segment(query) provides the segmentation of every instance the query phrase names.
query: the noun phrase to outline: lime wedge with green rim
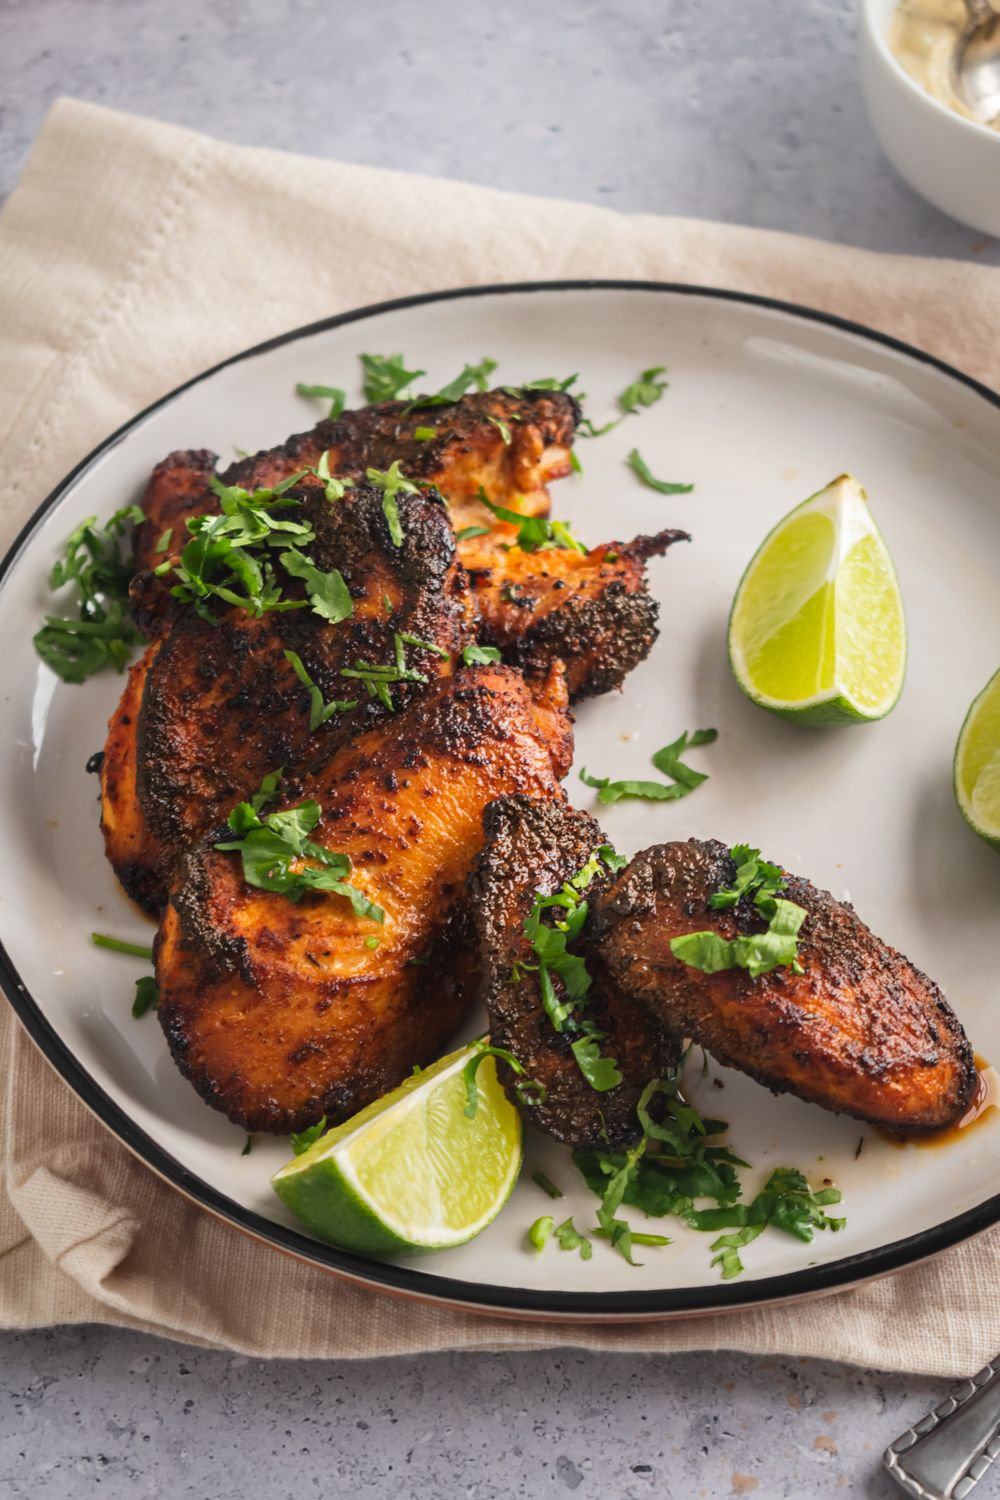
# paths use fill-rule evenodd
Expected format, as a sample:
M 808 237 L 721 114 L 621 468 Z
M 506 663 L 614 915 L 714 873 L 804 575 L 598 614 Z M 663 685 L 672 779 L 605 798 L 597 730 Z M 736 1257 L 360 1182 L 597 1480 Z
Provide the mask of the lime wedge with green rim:
M 906 663 L 906 630 L 899 587 L 889 552 L 871 515 L 864 490 L 853 477 L 844 474 L 790 512 L 767 536 L 744 574 L 734 600 L 728 627 L 729 662 L 741 688 L 757 705 L 796 721 L 818 726 L 869 722 L 884 717 L 899 700 Z
M 522 1141 L 520 1116 L 503 1091 L 492 1055 L 482 1059 L 475 1074 L 478 1102 L 472 1119 L 465 1114 L 467 1095 L 462 1070 L 479 1049 L 473 1044 L 446 1056 L 327 1133 L 276 1173 L 271 1182 L 280 1199 L 316 1235 L 345 1248 L 370 1255 L 409 1254 L 454 1248 L 476 1236 L 496 1217 L 515 1185 L 521 1165 Z
M 973 830 L 995 848 L 1000 849 L 1000 671 L 998 671 L 972 703 L 964 721 L 956 747 L 953 772 L 955 793 L 962 815 Z

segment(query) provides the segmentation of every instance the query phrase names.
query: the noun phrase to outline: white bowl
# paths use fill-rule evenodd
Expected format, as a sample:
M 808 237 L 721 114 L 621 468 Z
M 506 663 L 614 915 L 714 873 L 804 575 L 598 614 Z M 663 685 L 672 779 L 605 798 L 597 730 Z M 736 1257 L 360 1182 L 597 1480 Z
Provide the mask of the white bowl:
M 889 49 L 888 34 L 898 0 L 859 0 L 859 35 L 863 89 L 872 125 L 885 152 L 900 175 L 929 202 L 957 220 L 993 236 L 1000 236 L 1000 132 L 966 119 L 932 97 L 904 69 Z

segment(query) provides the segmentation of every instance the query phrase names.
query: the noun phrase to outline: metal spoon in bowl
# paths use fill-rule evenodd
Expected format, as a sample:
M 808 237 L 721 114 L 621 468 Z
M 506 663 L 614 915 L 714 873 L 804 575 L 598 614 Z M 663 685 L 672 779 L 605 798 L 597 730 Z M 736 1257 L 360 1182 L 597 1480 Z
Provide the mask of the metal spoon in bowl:
M 952 63 L 954 83 L 958 94 L 976 120 L 984 124 L 992 124 L 1000 115 L 1000 14 L 988 0 L 965 0 L 969 23 L 957 42 Z

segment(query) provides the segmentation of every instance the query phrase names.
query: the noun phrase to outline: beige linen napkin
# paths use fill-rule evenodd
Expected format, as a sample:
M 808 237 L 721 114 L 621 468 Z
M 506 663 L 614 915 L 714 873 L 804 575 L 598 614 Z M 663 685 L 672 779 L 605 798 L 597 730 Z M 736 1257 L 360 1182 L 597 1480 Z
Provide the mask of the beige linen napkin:
M 3 545 L 60 476 L 109 431 L 176 384 L 235 351 L 297 325 L 365 303 L 432 288 L 534 278 L 601 277 L 681 280 L 749 290 L 813 305 L 876 326 L 944 357 L 988 383 L 1000 386 L 1000 272 L 972 265 L 876 255 L 773 233 L 611 211 L 217 143 L 188 132 L 65 101 L 52 110 L 21 183 L 0 218 L 0 532 Z M 0 1076 L 5 1092 L 0 1230 L 0 1326 L 25 1327 L 68 1322 L 110 1322 L 249 1354 L 354 1357 L 450 1348 L 542 1348 L 557 1345 L 638 1352 L 714 1348 L 817 1356 L 916 1372 L 970 1374 L 1000 1347 L 1000 1234 L 991 1234 L 905 1274 L 831 1298 L 723 1316 L 626 1327 L 557 1327 L 479 1317 L 365 1292 L 277 1254 L 189 1205 L 130 1156 L 47 1067 L 4 1006 L 0 1012 Z

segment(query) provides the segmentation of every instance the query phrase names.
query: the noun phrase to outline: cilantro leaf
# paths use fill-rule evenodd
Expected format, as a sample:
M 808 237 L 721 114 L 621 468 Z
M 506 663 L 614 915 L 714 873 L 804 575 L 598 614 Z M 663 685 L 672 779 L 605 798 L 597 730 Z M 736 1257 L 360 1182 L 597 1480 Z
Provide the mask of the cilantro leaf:
M 552 1199 L 558 1199 L 564 1196 L 562 1192 L 547 1176 L 543 1171 L 539 1170 L 532 1173 L 532 1180 Z
M 692 492 L 694 486 L 690 483 L 679 483 L 660 480 L 654 477 L 642 457 L 638 449 L 634 448 L 630 452 L 626 461 L 645 486 L 663 494 L 669 495 Z
M 462 657 L 464 665 L 480 665 L 498 662 L 502 660 L 502 654 L 498 648 L 486 645 L 470 644 L 463 648 Z
M 590 1260 L 592 1255 L 592 1246 L 589 1240 L 578 1232 L 573 1224 L 572 1217 L 555 1227 L 554 1234 L 561 1250 L 578 1250 L 582 1260 Z
M 153 956 L 153 951 L 151 947 L 122 940 L 103 934 L 92 932 L 91 937 L 92 942 L 95 946 L 126 955 L 142 958 L 152 962 Z
M 301 383 L 296 383 L 295 390 L 298 395 L 308 398 L 322 398 L 330 400 L 331 404 L 327 420 L 334 420 L 340 417 L 346 405 L 346 394 L 343 389 L 322 385 L 313 385 Z
M 707 775 L 693 769 L 682 762 L 679 757 L 688 749 L 712 743 L 717 739 L 717 731 L 713 729 L 698 729 L 689 735 L 686 731 L 673 742 L 654 753 L 652 760 L 657 769 L 672 779 L 669 784 L 640 780 L 625 780 L 613 781 L 609 778 L 593 777 L 584 767 L 579 775 L 585 784 L 598 790 L 598 802 L 607 805 L 629 798 L 657 801 L 677 800 L 684 797 L 708 779 Z
M 559 548 L 585 554 L 587 549 L 579 540 L 572 536 L 568 526 L 564 523 L 539 516 L 528 516 L 492 502 L 480 485 L 477 497 L 498 519 L 519 528 L 515 544 L 523 550 L 530 551 Z
M 664 373 L 666 367 L 660 366 L 647 369 L 619 395 L 618 400 L 620 407 L 625 414 L 636 414 L 641 407 L 648 408 L 657 403 L 662 397 L 667 388 L 667 382 L 656 379 Z
M 143 639 L 127 614 L 128 589 L 134 566 L 131 548 L 125 542 L 132 525 L 144 522 L 144 513 L 134 504 L 116 510 L 101 528 L 95 516 L 88 517 L 72 532 L 65 544 L 64 555 L 53 564 L 48 581 L 53 592 L 72 584 L 75 594 L 76 617 L 47 615 L 43 626 L 35 634 L 32 641 L 40 658 L 63 681 L 77 685 L 108 665 L 122 671 L 130 659 L 134 645 Z
M 512 437 L 510 428 L 508 424 L 502 420 L 489 415 L 488 419 L 493 425 L 497 427 L 504 445 L 509 446 L 512 441 Z
M 407 667 L 405 657 L 405 643 L 415 645 L 431 651 L 438 655 L 445 656 L 449 654 L 433 644 L 399 632 L 394 632 L 394 664 L 380 664 L 358 660 L 353 668 L 340 668 L 340 676 L 362 681 L 370 698 L 376 698 L 391 712 L 395 706 L 388 686 L 397 683 L 427 683 L 426 673 Z
M 134 1018 L 141 1018 L 150 1008 L 155 1008 L 158 1003 L 159 995 L 157 981 L 151 976 L 143 976 L 136 981 L 134 999 L 132 1004 L 131 1013 Z
M 381 471 L 375 468 L 368 468 L 365 473 L 368 480 L 383 490 L 382 509 L 388 525 L 391 539 L 394 546 L 398 547 L 402 545 L 403 535 L 396 498 L 397 493 L 419 493 L 419 487 L 404 476 L 401 471 L 398 460 L 394 460 L 387 471 Z
M 360 354 L 360 360 L 364 374 L 363 388 L 365 401 L 371 404 L 394 400 L 426 371 L 419 370 L 406 371 L 401 354 L 386 356 L 371 354 Z
M 296 548 L 291 548 L 280 553 L 280 561 L 288 573 L 304 581 L 312 612 L 334 625 L 353 615 L 354 607 L 350 592 L 342 575 L 337 568 L 324 573 Z
M 434 394 L 417 398 L 412 404 L 412 408 L 421 408 L 456 403 L 467 391 L 474 386 L 481 392 L 487 391 L 489 384 L 488 378 L 497 367 L 496 360 L 484 357 L 478 365 L 466 364 L 460 374 Z
M 356 917 L 384 922 L 384 911 L 345 879 L 352 869 L 348 855 L 334 852 L 308 838 L 321 816 L 321 806 L 311 799 L 296 807 L 266 815 L 263 819 L 250 802 L 239 803 L 228 816 L 229 827 L 239 837 L 214 845 L 220 852 L 236 851 L 240 853 L 244 880 L 251 886 L 284 895 L 295 904 L 308 892 L 325 892 L 346 897 Z
M 297 1133 L 292 1133 L 290 1138 L 293 1153 L 297 1156 L 302 1154 L 318 1141 L 327 1128 L 327 1118 L 325 1114 L 319 1121 Z
M 487 1057 L 503 1059 L 514 1073 L 520 1077 L 525 1076 L 526 1070 L 513 1053 L 506 1049 L 489 1045 L 485 1038 L 481 1038 L 474 1044 L 475 1050 L 462 1069 L 462 1078 L 466 1095 L 466 1101 L 463 1112 L 466 1117 L 471 1119 L 475 1117 L 478 1107 L 478 1090 L 476 1080 L 476 1075 L 480 1066 Z
M 459 530 L 456 534 L 456 541 L 461 542 L 480 536 L 490 534 L 491 528 L 487 526 L 475 525 L 470 525 Z
M 591 1032 L 571 1043 L 571 1050 L 583 1075 L 592 1088 L 598 1092 L 605 1092 L 618 1086 L 622 1081 L 622 1075 L 614 1059 L 609 1058 L 601 1053 L 599 1043 L 603 1037 L 603 1033 Z
M 554 1228 L 554 1218 L 550 1216 L 541 1216 L 532 1223 L 527 1232 L 528 1241 L 536 1251 L 541 1251 L 551 1236 Z
M 284 655 L 298 678 L 310 691 L 310 729 L 314 731 L 326 723 L 335 713 L 352 710 L 358 706 L 358 700 L 334 700 L 325 704 L 321 691 L 309 674 L 298 654 L 290 650 L 285 650 Z
M 780 868 L 760 858 L 760 851 L 742 843 L 730 850 L 738 869 L 733 883 L 709 897 L 708 907 L 718 910 L 732 908 L 741 898 L 752 898 L 753 904 L 769 924 L 763 931 L 725 940 L 711 930 L 693 932 L 670 939 L 671 952 L 683 962 L 704 972 L 713 973 L 735 967 L 743 968 L 755 979 L 779 966 L 790 967 L 795 974 L 803 972 L 798 960 L 798 933 L 806 916 L 805 908 L 776 895 L 786 887 L 785 877 Z

